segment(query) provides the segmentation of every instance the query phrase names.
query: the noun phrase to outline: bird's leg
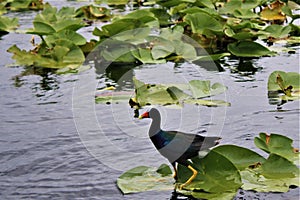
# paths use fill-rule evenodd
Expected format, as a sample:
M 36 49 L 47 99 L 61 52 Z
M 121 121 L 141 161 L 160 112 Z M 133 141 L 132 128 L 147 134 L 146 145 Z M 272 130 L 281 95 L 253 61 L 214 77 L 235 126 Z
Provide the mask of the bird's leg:
M 191 183 L 195 177 L 196 177 L 198 173 L 196 169 L 195 169 L 190 165 L 188 165 L 188 167 L 193 173 L 191 177 L 183 184 L 182 183 L 179 187 L 180 190 L 184 187 Z
M 177 174 L 176 163 L 174 162 L 172 163 L 171 163 L 173 167 L 174 171 L 173 177 L 177 182 L 178 179 Z

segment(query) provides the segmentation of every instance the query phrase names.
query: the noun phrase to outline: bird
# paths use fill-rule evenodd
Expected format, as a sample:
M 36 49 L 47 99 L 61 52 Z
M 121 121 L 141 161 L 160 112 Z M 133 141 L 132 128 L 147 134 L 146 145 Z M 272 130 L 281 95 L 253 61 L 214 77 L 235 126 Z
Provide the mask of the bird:
M 179 185 L 179 189 L 182 189 L 191 183 L 196 176 L 197 176 L 198 172 L 194 167 L 192 167 L 190 159 L 195 157 L 199 155 L 199 151 L 206 150 L 218 144 L 219 144 L 220 137 L 207 137 L 196 134 L 186 133 L 181 132 L 177 131 L 166 131 L 161 129 L 161 116 L 159 110 L 155 108 L 151 108 L 150 110 L 146 112 L 139 116 L 139 119 L 149 118 L 153 119 L 148 132 L 150 139 L 154 145 L 161 155 L 168 159 L 172 166 L 174 170 L 173 177 L 177 183 L 178 177 L 178 169 L 177 171 L 178 164 L 185 166 L 193 172 L 190 178 L 184 183 Z

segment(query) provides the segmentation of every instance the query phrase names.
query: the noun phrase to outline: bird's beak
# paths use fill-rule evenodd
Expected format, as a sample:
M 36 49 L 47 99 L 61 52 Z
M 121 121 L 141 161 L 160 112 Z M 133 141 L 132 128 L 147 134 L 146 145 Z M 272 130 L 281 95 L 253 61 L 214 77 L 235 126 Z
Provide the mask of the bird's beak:
M 138 117 L 139 119 L 148 118 L 149 118 L 149 112 L 146 112 L 144 113 Z

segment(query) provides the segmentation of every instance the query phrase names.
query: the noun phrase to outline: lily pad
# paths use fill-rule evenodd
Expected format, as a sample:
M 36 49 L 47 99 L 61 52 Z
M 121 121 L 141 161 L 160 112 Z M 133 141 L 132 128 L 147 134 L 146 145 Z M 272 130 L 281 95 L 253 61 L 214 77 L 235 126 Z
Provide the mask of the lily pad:
M 20 1 L 8 0 L 5 5 L 9 10 L 16 11 L 33 10 L 39 10 L 43 9 L 44 5 L 43 1 L 39 0 L 24 0 Z
M 271 102 L 280 100 L 282 104 L 283 103 L 287 101 L 298 100 L 300 99 L 300 74 L 296 72 L 291 72 L 275 71 L 269 76 L 268 83 L 268 96 Z
M 299 90 L 300 88 L 300 74 L 296 72 L 289 72 L 279 71 L 275 71 L 271 73 L 268 80 L 268 91 L 273 91 L 284 90 L 291 86 L 295 90 Z
M 191 183 L 183 189 L 194 191 L 196 190 L 204 192 L 213 193 L 220 193 L 232 191 L 236 191 L 242 184 L 240 175 L 237 168 L 225 157 L 217 152 L 211 151 L 202 159 L 196 157 L 192 159 L 193 163 L 192 165 L 198 172 L 198 174 L 192 183 Z M 187 181 L 187 180 L 192 174 L 191 170 L 184 166 L 179 165 L 178 172 L 178 180 L 181 184 Z
M 120 190 L 125 194 L 140 192 L 146 191 L 157 190 L 161 191 L 166 190 L 172 190 L 174 186 L 173 185 L 174 180 L 170 174 L 171 170 L 166 164 L 163 164 L 157 169 L 153 167 L 141 166 L 136 167 L 126 172 L 120 176 L 117 180 L 117 184 Z
M 231 105 L 227 102 L 219 100 L 215 100 L 197 99 L 200 98 L 210 96 L 222 93 L 226 90 L 226 87 L 218 83 L 216 83 L 211 87 L 209 91 L 205 91 L 207 90 L 206 84 L 198 84 L 201 83 L 207 83 L 206 81 L 200 82 L 196 81 L 192 81 L 191 86 L 187 83 L 186 86 L 178 86 L 181 88 L 188 88 L 189 91 L 192 87 L 192 90 L 198 97 L 192 96 L 177 87 L 179 84 L 147 84 L 134 78 L 133 80 L 135 87 L 136 96 L 135 98 L 137 102 L 140 106 L 151 105 L 160 105 L 181 104 L 185 103 L 192 104 L 210 106 L 227 106 Z
M 299 168 L 289 160 L 282 156 L 268 151 L 269 155 L 267 159 L 249 149 L 233 145 L 225 145 L 216 147 L 206 154 L 203 158 L 197 157 L 191 159 L 191 165 L 199 172 L 193 181 L 182 189 L 179 189 L 176 185 L 185 182 L 192 174 L 191 170 L 186 167 L 179 164 L 177 173 L 178 181 L 174 187 L 170 169 L 167 165 L 161 165 L 158 169 L 142 166 L 134 168 L 120 176 L 117 182 L 119 188 L 125 193 L 139 192 L 153 190 L 161 191 L 164 190 L 171 190 L 175 188 L 178 193 L 196 198 L 207 199 L 233 199 L 237 191 L 240 187 L 245 190 L 253 190 L 259 192 L 287 192 L 290 186 L 295 186 L 299 187 Z M 277 135 L 277 143 L 285 144 L 289 146 L 286 142 L 292 140 L 281 135 Z M 260 134 L 260 138 L 265 136 Z M 278 149 L 281 149 L 280 144 Z
M 193 80 L 189 82 L 189 83 L 193 97 L 196 98 L 200 98 L 207 97 L 223 93 L 227 90 L 227 87 L 219 83 L 214 83 L 212 86 L 211 83 L 209 80 L 200 81 L 202 80 Z
M 290 26 L 285 26 L 274 24 L 272 24 L 264 29 L 264 30 L 260 32 L 263 33 L 262 36 L 259 37 L 262 39 L 271 37 L 274 38 L 286 38 L 288 37 L 290 32 L 292 31 L 292 27 Z
M 208 14 L 200 12 L 198 13 L 188 14 L 184 17 L 184 21 L 188 23 L 191 27 L 193 33 L 205 34 L 208 32 L 206 31 L 211 31 L 215 33 L 222 33 L 223 27 L 221 23 L 213 17 Z M 211 35 L 207 35 L 208 37 Z
M 39 54 L 33 51 L 29 51 L 21 50 L 15 45 L 14 45 L 8 49 L 8 52 L 13 53 L 13 57 L 19 65 L 32 66 L 51 68 L 57 69 L 67 67 L 71 69 L 77 68 L 84 62 L 85 58 L 80 48 L 74 44 L 67 40 L 59 40 L 56 44 L 50 51 Z
M 229 44 L 228 47 L 228 51 L 230 51 L 233 55 L 241 57 L 257 57 L 269 55 L 271 55 L 275 54 L 266 47 L 262 46 L 262 45 L 255 42 L 249 41 L 240 41 L 242 42 L 237 42 Z
M 11 18 L 3 16 L 0 16 L 0 35 L 5 34 L 16 29 L 19 25 L 18 20 L 17 18 Z
M 245 170 L 241 171 L 242 181 L 243 179 L 243 184 L 242 188 L 246 190 L 254 190 L 260 192 L 288 192 L 290 186 L 295 186 L 299 187 L 299 168 L 290 161 L 276 154 L 270 154 L 269 158 L 265 162 L 260 165 L 257 165 L 254 169 L 249 168 Z
M 265 20 L 272 21 L 276 20 L 283 21 L 286 19 L 286 15 L 282 12 L 282 9 L 285 4 L 285 3 L 279 0 L 277 0 L 270 4 L 270 5 L 265 7 L 260 14 L 261 18 L 261 19 Z
M 232 162 L 239 170 L 243 170 L 249 167 L 258 163 L 262 163 L 266 161 L 266 159 L 257 153 L 249 149 L 233 145 L 221 145 L 223 146 L 219 146 L 213 149 L 213 151 L 217 152 L 222 155 L 224 156 Z
M 108 8 L 96 6 L 94 5 L 86 5 L 88 6 L 83 6 L 76 10 L 77 14 L 76 16 L 84 16 L 85 18 L 92 19 L 99 19 L 108 20 L 112 15 L 111 16 L 111 12 Z
M 298 163 L 299 161 L 299 153 L 295 151 L 293 146 L 292 145 L 293 140 L 285 136 L 277 134 L 271 133 L 273 134 L 268 135 L 265 133 L 260 133 L 258 138 L 257 136 L 254 140 L 255 145 L 259 148 L 270 154 L 272 153 L 275 154 L 279 155 L 293 162 Z

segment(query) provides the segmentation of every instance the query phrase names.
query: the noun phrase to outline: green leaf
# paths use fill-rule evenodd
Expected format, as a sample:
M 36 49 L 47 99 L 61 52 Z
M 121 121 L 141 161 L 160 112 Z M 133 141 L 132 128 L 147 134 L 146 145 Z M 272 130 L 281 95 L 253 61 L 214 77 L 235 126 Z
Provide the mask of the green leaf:
M 232 53 L 233 55 L 241 57 L 257 57 L 269 55 L 273 55 L 273 52 L 271 51 L 267 48 L 255 42 L 249 41 L 240 41 L 242 42 L 237 42 L 229 44 L 228 47 L 228 51 Z
M 259 16 L 255 13 L 253 13 L 253 11 L 249 9 L 237 9 L 233 11 L 233 15 L 237 18 L 248 19 L 254 18 L 258 18 Z
M 111 12 L 108 8 L 96 6 L 94 5 L 86 5 L 88 6 L 83 6 L 76 10 L 76 16 L 84 16 L 85 18 L 92 19 L 104 19 L 106 20 L 110 18 L 111 16 Z
M 3 16 L 0 16 L 0 35 L 2 35 L 2 33 L 7 33 L 16 29 L 18 25 L 19 25 L 18 20 L 17 18 L 11 18 Z
M 167 176 L 170 174 L 165 172 L 161 173 L 161 167 L 166 168 L 163 170 L 171 171 L 171 169 L 166 169 L 167 166 L 164 164 L 158 169 L 151 167 L 142 166 L 136 167 L 126 172 L 120 176 L 117 180 L 117 184 L 120 190 L 125 194 L 140 192 L 146 191 L 157 190 L 161 191 L 166 190 L 172 190 L 173 188 L 173 184 L 174 180 L 171 176 Z
M 167 62 L 163 59 L 159 60 L 155 59 L 152 57 L 152 53 L 150 49 L 145 49 L 139 48 L 134 51 L 132 51 L 132 54 L 136 59 L 145 64 L 148 63 L 152 64 L 155 63 L 164 63 Z
M 29 29 L 29 30 L 25 32 L 29 34 L 44 35 L 49 35 L 55 33 L 56 31 L 50 24 L 43 22 L 35 21 L 33 22 L 34 26 L 34 29 Z
M 287 192 L 290 190 L 290 186 L 299 186 L 299 177 L 291 178 L 274 179 L 270 179 L 266 178 L 255 171 L 255 170 L 248 169 L 240 172 L 242 177 L 243 181 L 242 189 L 247 190 L 261 192 Z
M 198 13 L 188 14 L 186 15 L 183 20 L 189 24 L 191 26 L 193 34 L 194 33 L 204 34 L 208 31 L 206 30 L 212 31 L 216 33 L 221 33 L 223 29 L 223 27 L 219 21 L 218 21 L 213 17 L 208 14 L 204 13 L 200 12 L 202 13 Z
M 149 37 L 149 39 L 148 39 L 153 45 L 152 50 L 151 48 L 151 53 L 154 59 L 159 59 L 164 58 L 168 56 L 173 53 L 175 53 L 175 49 L 172 42 L 169 40 L 165 39 L 162 37 Z
M 222 155 L 232 162 L 239 170 L 243 170 L 247 168 L 252 165 L 254 165 L 258 163 L 264 163 L 266 159 L 257 153 L 249 149 L 233 145 L 223 145 L 215 148 L 211 151 L 214 151 Z
M 164 164 L 163 164 L 155 171 L 157 172 L 163 176 L 167 176 L 172 174 L 172 171 L 168 165 Z
M 290 161 L 287 159 L 279 155 L 272 153 L 271 153 L 267 160 L 262 164 L 261 169 L 261 174 L 267 178 L 273 179 L 292 178 L 299 177 L 299 168 Z
M 241 171 L 242 181 L 243 179 L 243 184 L 242 188 L 246 190 L 254 190 L 258 192 L 286 192 L 290 189 L 289 187 L 293 185 L 299 187 L 299 168 L 290 161 L 278 155 L 274 154 L 271 154 L 265 162 L 253 169 L 248 168 L 248 169 Z
M 184 103 L 201 105 L 210 106 L 227 106 L 231 104 L 223 101 L 217 100 L 212 100 L 196 99 L 183 91 L 185 89 L 190 89 L 190 85 L 186 84 L 187 85 L 181 84 L 182 85 L 174 84 L 146 84 L 134 78 L 133 80 L 135 87 L 136 97 L 135 97 L 140 106 L 151 105 L 161 105 L 180 104 Z M 211 88 L 209 95 L 215 95 L 223 92 L 226 88 L 222 85 L 216 82 Z M 196 88 L 193 90 L 197 91 L 204 89 L 200 87 L 200 89 Z M 194 84 L 192 80 L 192 85 L 196 85 L 197 79 Z M 200 81 L 201 83 L 207 81 Z M 184 89 L 182 90 L 178 88 Z
M 257 147 L 263 150 L 268 153 L 271 153 L 279 155 L 293 162 L 299 162 L 299 153 L 295 153 L 292 144 L 292 139 L 282 135 L 271 133 L 269 137 L 266 133 L 260 133 L 259 136 L 254 139 L 254 142 Z
M 268 79 L 268 91 L 276 91 L 285 89 L 289 87 L 290 85 L 295 90 L 299 90 L 300 88 L 300 74 L 296 72 L 289 72 L 279 71 L 275 71 L 271 73 Z M 282 80 L 282 83 L 279 83 L 278 81 L 278 77 L 280 76 Z M 281 84 L 281 86 L 279 85 Z
M 59 39 L 63 39 L 68 40 L 76 45 L 85 45 L 86 43 L 86 39 L 81 35 L 72 30 L 64 30 L 57 33 L 52 34 L 48 36 L 45 38 L 45 42 L 46 42 L 48 47 L 51 47 L 56 44 L 56 43 Z
M 102 57 L 106 60 L 108 61 L 115 62 L 124 62 L 131 63 L 136 61 L 136 58 L 132 55 L 132 51 L 136 50 L 135 49 L 135 46 L 127 42 L 120 41 L 111 39 L 106 39 L 101 45 L 107 47 L 102 51 L 100 52 Z
M 203 159 L 197 157 L 193 159 L 193 163 L 192 165 L 198 172 L 198 174 L 194 180 L 187 186 L 183 189 L 194 191 L 195 190 L 213 193 L 234 192 L 236 192 L 238 188 L 242 185 L 241 178 L 238 170 L 227 158 L 220 154 L 211 150 Z M 192 175 L 190 170 L 186 166 L 179 165 L 178 170 L 178 178 L 180 183 L 184 183 Z
M 124 18 L 126 19 L 121 19 L 117 20 L 110 24 L 105 25 L 101 27 L 101 30 L 97 29 L 97 26 L 95 29 L 93 33 L 94 35 L 102 37 L 109 37 L 117 34 L 126 31 L 139 28 L 144 27 L 144 25 L 140 20 L 136 19 L 130 19 Z
M 192 92 L 193 97 L 196 98 L 200 98 L 207 97 L 215 95 L 220 94 L 226 91 L 227 89 L 225 86 L 219 83 L 216 83 L 211 86 L 210 84 L 211 84 L 209 80 L 202 81 L 200 80 L 193 80 L 189 82 L 190 88 Z
M 269 37 L 276 38 L 284 38 L 288 37 L 290 32 L 291 32 L 292 28 L 291 26 L 285 26 L 274 24 L 267 26 L 263 31 L 258 32 L 264 34 L 259 38 L 264 39 Z M 266 37 L 263 37 L 264 36 Z

